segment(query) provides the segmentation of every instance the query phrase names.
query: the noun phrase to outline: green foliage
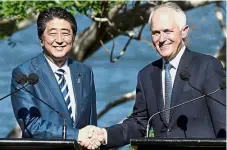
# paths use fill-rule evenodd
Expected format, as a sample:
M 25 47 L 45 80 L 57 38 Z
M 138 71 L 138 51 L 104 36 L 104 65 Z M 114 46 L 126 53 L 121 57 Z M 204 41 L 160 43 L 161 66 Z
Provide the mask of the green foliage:
M 11 1 L 5 0 L 0 0 L 0 39 L 5 38 L 8 36 L 10 36 L 13 32 L 17 31 L 18 25 L 18 23 L 22 21 L 30 18 L 37 15 L 42 11 L 47 9 L 51 7 L 61 7 L 66 9 L 72 13 L 73 14 L 79 13 L 84 14 L 88 16 L 95 16 L 101 14 L 103 10 L 103 5 L 105 9 L 105 11 L 109 11 L 115 5 L 121 4 L 125 4 L 128 2 L 124 0 L 106 1 L 81 1 L 77 0 L 71 1 L 62 0 L 42 1 L 38 1 L 32 0 L 34 1 L 18 0 L 14 1 L 10 0 Z
M 153 127 L 151 127 L 149 133 L 149 137 L 152 138 L 154 137 L 154 132 Z M 132 150 L 136 149 L 131 145 L 129 145 L 129 149 Z M 132 113 L 131 113 L 126 117 L 128 118 Z
M 59 3 L 55 1 L 2 1 L 0 8 L 1 6 L 0 14 L 4 19 L 15 18 L 17 18 L 19 22 L 20 21 L 29 17 L 29 15 L 36 15 L 41 11 L 46 9 L 50 7 L 57 6 L 61 6 L 61 7 L 70 9 L 70 7 L 72 7 L 73 2 L 59 2 Z
M 149 137 L 154 137 L 154 131 L 152 127 L 151 128 L 149 133 Z
M 29 15 L 37 15 L 39 12 L 44 10 L 50 7 L 59 6 L 67 9 L 74 14 L 77 12 L 85 14 L 97 14 L 101 13 L 101 6 L 104 1 L 62 1 L 58 0 L 52 1 L 9 1 L 3 0 L 5 1 L 0 1 L 0 15 L 1 19 L 5 19 L 16 18 L 20 21 L 24 19 L 29 17 Z M 126 1 L 120 0 L 116 1 L 108 1 L 104 2 L 109 4 L 107 5 L 110 7 L 117 4 L 126 3 Z
M 154 131 L 152 127 L 151 128 L 149 133 L 149 137 L 152 138 L 154 137 Z M 131 145 L 129 145 L 129 149 L 132 150 L 136 149 Z

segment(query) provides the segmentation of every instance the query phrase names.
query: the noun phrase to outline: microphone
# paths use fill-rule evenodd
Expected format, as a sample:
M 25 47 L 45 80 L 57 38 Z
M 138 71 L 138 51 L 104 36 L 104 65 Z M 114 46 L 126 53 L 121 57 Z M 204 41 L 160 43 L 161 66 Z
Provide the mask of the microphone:
M 185 138 L 187 138 L 186 134 L 187 128 L 188 118 L 186 117 L 188 116 L 182 115 L 178 117 L 177 122 L 178 127 L 182 129 L 181 130 L 185 131 L 184 132 Z
M 144 137 L 148 138 L 149 136 L 150 122 L 153 117 L 159 114 L 164 112 L 178 107 L 192 102 L 205 97 L 215 93 L 221 89 L 220 87 L 214 91 L 209 93 L 205 95 L 205 94 L 201 96 L 197 97 L 185 102 L 179 104 L 168 108 L 162 110 L 153 114 L 148 120 L 146 132 L 146 136 Z
M 191 75 L 189 74 L 191 73 L 186 70 L 182 71 L 180 74 L 180 78 L 185 81 L 187 81 L 187 82 L 189 85 L 190 86 L 194 89 L 201 93 L 201 94 L 205 95 L 210 98 L 222 105 L 226 107 L 226 104 L 224 104 L 211 96 L 206 94 L 197 88 L 190 84 L 189 79 L 190 81 L 190 77 Z M 220 89 L 222 90 L 226 88 L 226 80 L 227 79 L 223 78 L 221 83 L 220 84 Z
M 29 74 L 28 79 L 27 79 L 29 84 L 35 85 L 34 84 L 38 83 L 39 79 L 38 75 L 34 73 L 30 73 L 32 74 Z
M 41 114 L 38 108 L 34 106 L 33 106 L 29 109 L 29 113 L 31 118 L 40 117 L 41 115 Z
M 18 115 L 19 120 L 20 119 L 25 120 L 28 114 L 28 109 L 24 107 L 20 109 L 19 108 Z
M 14 87 L 15 90 L 12 92 L 6 95 L 1 98 L 0 97 L 0 101 L 16 93 L 25 87 L 31 84 L 32 83 L 27 83 L 27 76 L 24 74 L 21 73 L 17 75 L 16 78 L 16 82 L 21 85 L 24 85 L 22 87 L 18 88 L 18 89 Z
M 226 88 L 226 79 L 223 79 L 220 85 L 220 86 L 222 90 Z
M 217 138 L 226 138 L 226 130 L 225 129 L 221 129 L 218 131 Z
M 20 73 L 20 74 L 16 76 L 16 82 L 22 85 L 24 85 L 27 81 L 27 76 L 24 74 Z
M 29 112 L 27 108 L 23 107 L 24 108 L 20 108 L 18 112 L 18 119 L 21 119 L 23 122 L 23 127 L 21 127 L 22 132 L 22 136 L 23 138 L 25 133 L 24 130 L 28 130 L 27 131 L 30 137 L 32 137 L 32 135 L 28 129 L 27 128 L 26 121 L 25 120 L 26 118 L 29 114 Z
M 65 140 L 66 139 L 67 131 L 66 119 L 64 115 L 63 115 L 58 111 L 56 110 L 51 106 L 44 101 L 28 90 L 27 90 L 25 86 L 22 85 L 23 90 L 24 90 L 34 97 L 40 101 L 48 107 L 55 112 L 64 120 L 63 122 L 62 137 Z M 35 73 L 31 73 L 30 75 L 29 73 L 28 79 L 28 83 L 33 85 L 37 83 L 38 83 L 39 79 L 39 76 Z M 31 107 L 30 110 L 29 110 L 32 115 L 36 117 L 40 117 L 41 115 L 39 110 L 37 111 L 38 108 L 34 107 L 35 108 Z

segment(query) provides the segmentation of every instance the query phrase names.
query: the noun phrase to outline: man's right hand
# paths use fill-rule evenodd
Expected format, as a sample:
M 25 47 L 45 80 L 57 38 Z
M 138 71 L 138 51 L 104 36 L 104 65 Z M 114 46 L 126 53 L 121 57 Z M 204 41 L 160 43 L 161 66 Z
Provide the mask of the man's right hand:
M 79 129 L 78 139 L 79 140 L 77 140 L 80 145 L 90 150 L 96 149 L 102 144 L 106 144 L 107 133 L 105 129 L 103 128 L 99 128 L 95 126 L 90 125 L 85 127 L 80 130 Z

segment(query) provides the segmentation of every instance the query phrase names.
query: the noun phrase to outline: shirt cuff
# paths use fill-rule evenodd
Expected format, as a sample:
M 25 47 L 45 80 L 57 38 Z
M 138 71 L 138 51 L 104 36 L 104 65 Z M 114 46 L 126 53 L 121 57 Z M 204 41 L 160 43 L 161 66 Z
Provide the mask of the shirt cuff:
M 107 145 L 107 130 L 104 128 L 102 128 L 102 130 L 104 134 L 104 140 L 102 144 L 103 145 Z

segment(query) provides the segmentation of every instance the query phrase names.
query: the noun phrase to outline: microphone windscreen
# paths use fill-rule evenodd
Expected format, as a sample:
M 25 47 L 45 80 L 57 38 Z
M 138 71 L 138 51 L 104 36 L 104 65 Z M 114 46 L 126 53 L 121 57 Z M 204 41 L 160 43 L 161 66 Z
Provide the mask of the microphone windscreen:
M 226 88 L 226 79 L 224 77 L 220 85 L 220 87 L 222 90 Z
M 178 128 L 179 126 L 182 130 L 186 131 L 187 130 L 187 126 L 188 120 L 187 116 L 183 115 L 182 115 L 178 117 L 177 122 Z
M 27 108 L 23 107 L 24 108 L 20 108 L 18 112 L 18 118 L 24 120 L 25 120 L 29 112 Z
M 40 112 L 38 108 L 33 106 L 33 108 L 32 106 L 29 110 L 30 116 L 32 118 L 36 117 L 40 117 L 41 116 Z
M 27 81 L 27 76 L 25 74 L 21 73 L 17 75 L 16 78 L 16 82 L 19 84 L 24 85 Z
M 225 129 L 221 129 L 218 131 L 217 138 L 226 138 L 226 130 Z
M 180 74 L 180 78 L 185 81 L 189 81 L 190 77 L 190 73 L 186 70 L 182 71 Z
M 38 83 L 39 79 L 38 75 L 36 73 L 33 73 L 29 74 L 28 78 L 28 82 L 29 84 L 33 84 L 33 85 L 37 83 Z

